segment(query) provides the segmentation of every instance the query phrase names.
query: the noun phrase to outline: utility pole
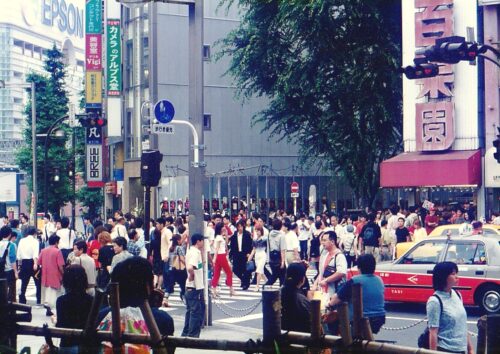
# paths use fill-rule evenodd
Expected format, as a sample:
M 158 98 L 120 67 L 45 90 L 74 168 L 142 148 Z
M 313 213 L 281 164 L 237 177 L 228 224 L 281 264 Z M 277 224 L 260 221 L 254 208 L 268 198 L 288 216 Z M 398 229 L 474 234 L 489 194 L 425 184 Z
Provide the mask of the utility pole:
M 31 104 L 32 126 L 32 156 L 33 160 L 32 165 L 32 183 L 33 197 L 32 206 L 33 204 L 32 217 L 33 225 L 37 228 L 37 200 L 38 196 L 37 179 L 37 165 L 36 142 L 36 92 L 35 83 L 33 80 L 31 83 L 31 96 L 32 100 Z
M 203 56 L 203 0 L 196 0 L 194 4 L 189 4 L 189 120 L 194 126 L 199 138 L 198 146 L 194 146 L 194 140 L 192 136 L 190 138 L 190 146 L 189 159 L 191 162 L 189 168 L 189 196 L 190 200 L 189 221 L 189 229 L 190 235 L 197 233 L 204 235 L 203 224 L 203 203 L 202 199 L 205 174 L 203 121 L 204 107 L 204 97 L 203 93 L 204 85 Z M 196 148 L 199 152 L 199 165 L 194 164 L 194 151 Z

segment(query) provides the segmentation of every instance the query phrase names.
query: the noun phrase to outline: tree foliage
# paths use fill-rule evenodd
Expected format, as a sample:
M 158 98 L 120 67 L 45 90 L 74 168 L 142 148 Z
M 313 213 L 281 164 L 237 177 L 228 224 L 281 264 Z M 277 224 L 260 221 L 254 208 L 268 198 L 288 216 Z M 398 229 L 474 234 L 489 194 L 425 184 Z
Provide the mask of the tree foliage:
M 219 57 L 230 56 L 229 74 L 234 77 L 240 95 L 244 97 L 261 96 L 269 99 L 268 107 L 254 116 L 254 123 L 262 123 L 264 128 L 271 135 L 299 144 L 303 158 L 311 162 L 321 162 L 330 172 L 342 172 L 361 204 L 368 205 L 373 202 L 379 187 L 379 163 L 400 150 L 402 123 L 401 98 L 401 77 L 397 72 L 401 59 L 400 0 L 314 0 L 290 1 L 268 0 L 223 0 L 222 4 L 229 6 L 236 2 L 243 10 L 241 23 L 222 42 Z
M 69 176 L 69 164 L 71 152 L 67 147 L 67 141 L 71 133 L 69 126 L 65 123 L 61 123 L 57 128 L 65 131 L 64 138 L 50 136 L 47 161 L 45 161 L 44 150 L 46 137 L 41 137 L 36 140 L 38 197 L 38 211 L 43 211 L 44 199 L 48 197 L 48 210 L 53 213 L 58 213 L 60 208 L 71 199 L 71 192 Z M 36 102 L 36 134 L 46 134 L 54 121 L 68 114 L 68 98 L 65 86 L 65 66 L 62 53 L 55 46 L 47 52 L 44 68 L 47 73 L 46 75 L 34 73 L 28 74 L 27 82 L 35 82 L 36 92 L 35 98 Z M 25 144 L 17 153 L 16 159 L 21 169 L 25 171 L 29 177 L 28 186 L 32 191 L 32 163 L 33 159 L 32 152 L 31 107 L 32 101 L 30 92 L 30 99 L 25 109 L 26 121 L 26 127 L 23 132 Z M 46 167 L 48 174 L 48 196 L 44 195 L 44 171 Z M 57 173 L 58 181 L 53 180 Z

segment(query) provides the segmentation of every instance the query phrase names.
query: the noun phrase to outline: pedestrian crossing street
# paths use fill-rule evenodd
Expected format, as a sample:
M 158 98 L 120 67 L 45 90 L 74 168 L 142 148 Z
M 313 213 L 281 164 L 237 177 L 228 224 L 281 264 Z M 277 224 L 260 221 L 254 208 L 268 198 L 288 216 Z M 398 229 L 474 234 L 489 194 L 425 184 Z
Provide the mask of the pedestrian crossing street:
M 214 315 L 214 322 L 219 323 L 234 324 L 254 320 L 262 319 L 262 308 L 260 304 L 256 308 L 248 314 L 233 310 L 236 309 L 245 309 L 257 304 L 262 299 L 262 292 L 255 291 L 256 286 L 253 283 L 248 290 L 243 291 L 241 288 L 241 281 L 235 276 L 233 276 L 233 287 L 235 291 L 235 295 L 230 297 L 229 288 L 226 284 L 224 275 L 222 275 L 217 290 L 218 295 L 216 299 L 212 299 L 212 307 Z M 180 296 L 180 287 L 176 284 L 173 292 L 168 299 L 168 307 L 162 307 L 161 310 L 178 315 L 184 315 L 185 305 Z M 31 280 L 26 291 L 26 298 L 29 305 L 36 305 L 36 289 L 33 280 Z M 316 274 L 315 269 L 309 269 L 306 275 L 310 282 Z M 279 280 L 273 286 L 266 286 L 266 289 L 279 289 Z M 21 285 L 19 280 L 17 284 L 18 294 Z M 225 312 L 230 313 L 229 317 Z M 221 307 L 224 311 L 219 310 Z

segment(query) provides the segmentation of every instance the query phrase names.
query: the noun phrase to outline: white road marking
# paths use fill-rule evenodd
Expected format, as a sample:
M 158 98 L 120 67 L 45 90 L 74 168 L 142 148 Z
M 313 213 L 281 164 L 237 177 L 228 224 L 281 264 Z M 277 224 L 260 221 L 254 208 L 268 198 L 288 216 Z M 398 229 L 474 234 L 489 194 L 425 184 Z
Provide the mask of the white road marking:
M 251 320 L 260 319 L 263 317 L 262 313 L 254 313 L 256 314 L 252 314 L 245 316 L 237 318 L 232 318 L 234 317 L 229 318 L 221 319 L 213 321 L 213 322 L 218 323 L 234 324 L 235 323 L 247 321 Z

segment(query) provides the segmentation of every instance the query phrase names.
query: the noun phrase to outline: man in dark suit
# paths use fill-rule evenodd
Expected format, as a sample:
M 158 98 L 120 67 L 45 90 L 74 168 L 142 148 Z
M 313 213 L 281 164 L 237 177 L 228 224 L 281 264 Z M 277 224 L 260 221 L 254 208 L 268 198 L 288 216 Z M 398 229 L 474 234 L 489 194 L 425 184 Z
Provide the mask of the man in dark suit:
M 230 257 L 232 261 L 233 269 L 234 274 L 241 280 L 241 286 L 243 290 L 247 290 L 249 288 L 250 284 L 251 273 L 246 270 L 246 265 L 248 257 L 251 252 L 253 247 L 252 242 L 252 238 L 249 232 L 245 230 L 245 221 L 242 219 L 237 222 L 237 229 L 231 237 L 230 240 Z

